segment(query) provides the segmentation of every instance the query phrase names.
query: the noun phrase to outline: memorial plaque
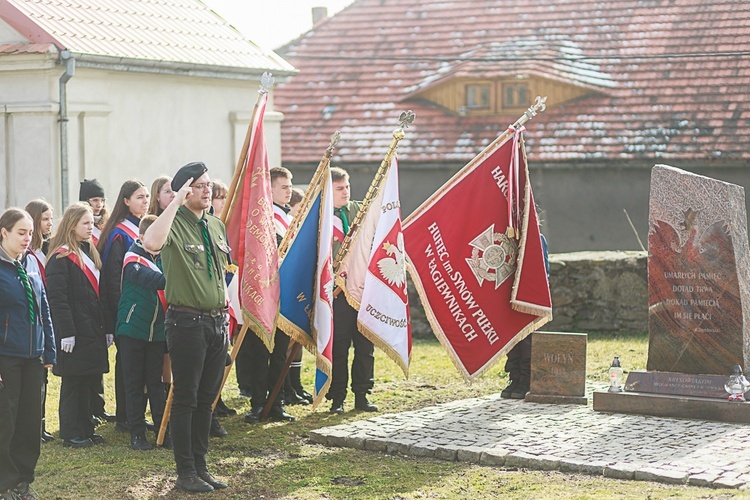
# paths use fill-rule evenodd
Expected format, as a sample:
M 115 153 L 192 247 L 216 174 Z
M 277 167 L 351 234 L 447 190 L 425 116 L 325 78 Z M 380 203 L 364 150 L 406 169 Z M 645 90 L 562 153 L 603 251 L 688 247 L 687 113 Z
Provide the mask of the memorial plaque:
M 660 394 L 692 396 L 727 400 L 728 394 L 724 387 L 729 377 L 725 375 L 691 374 L 664 372 L 631 371 L 628 375 L 625 385 L 625 391 Z
M 585 391 L 586 369 L 586 351 L 587 335 L 579 333 L 535 332 L 532 336 L 532 350 L 530 390 L 525 399 L 532 402 L 572 404 L 586 404 Z
M 728 376 L 733 366 L 739 363 L 747 373 L 750 354 L 750 335 L 747 324 L 750 304 L 750 261 L 744 191 L 742 187 L 662 165 L 656 165 L 652 171 L 649 211 L 649 335 L 648 370 L 694 374 L 712 374 Z

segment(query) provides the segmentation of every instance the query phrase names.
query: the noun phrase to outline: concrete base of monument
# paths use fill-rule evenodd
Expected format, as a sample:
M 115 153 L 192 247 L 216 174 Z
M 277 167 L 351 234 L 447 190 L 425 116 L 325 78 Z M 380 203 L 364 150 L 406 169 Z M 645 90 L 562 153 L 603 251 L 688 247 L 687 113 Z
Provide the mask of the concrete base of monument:
M 685 396 L 666 395 L 635 392 L 625 392 L 615 393 L 596 391 L 593 394 L 593 410 L 603 412 L 658 416 L 663 417 L 684 418 L 746 424 L 750 423 L 750 403 L 744 402 L 731 402 L 724 400 Z
M 567 404 L 586 405 L 588 402 L 587 398 L 582 396 L 547 395 L 539 394 L 533 394 L 530 392 L 525 395 L 525 401 L 534 403 L 555 404 Z

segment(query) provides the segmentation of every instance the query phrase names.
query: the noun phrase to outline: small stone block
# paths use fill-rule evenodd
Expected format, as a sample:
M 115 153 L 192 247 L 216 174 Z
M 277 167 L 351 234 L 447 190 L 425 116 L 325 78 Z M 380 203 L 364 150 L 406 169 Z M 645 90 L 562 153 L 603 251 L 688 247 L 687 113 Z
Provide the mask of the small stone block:
M 510 454 L 506 457 L 505 466 L 508 467 L 530 468 L 535 469 L 534 462 L 537 458 L 537 456 L 522 452 L 518 451 Z
M 485 451 L 481 454 L 479 462 L 481 465 L 492 466 L 502 466 L 505 464 L 506 458 L 510 453 L 510 451 L 503 449 L 491 449 Z
M 586 397 L 572 396 L 546 395 L 534 394 L 530 392 L 525 396 L 524 400 L 528 402 L 546 404 L 564 404 L 587 405 L 588 401 Z
M 344 446 L 346 447 L 358 449 L 365 449 L 365 445 L 366 441 L 365 438 L 356 436 L 351 436 L 344 438 Z
M 433 457 L 435 454 L 436 447 L 430 447 L 422 445 L 412 445 L 409 449 L 409 454 L 418 457 Z
M 713 483 L 719 476 L 712 474 L 705 473 L 701 474 L 691 475 L 688 478 L 688 485 L 694 486 L 705 487 L 710 487 Z
M 440 446 L 435 449 L 434 457 L 438 459 L 449 461 L 457 461 L 457 454 L 458 448 L 446 446 Z
M 577 472 L 585 474 L 594 475 L 603 475 L 604 468 L 609 464 L 609 462 L 601 461 L 579 461 L 578 468 Z M 563 470 L 563 462 L 561 459 L 560 464 L 560 470 Z M 566 466 L 567 467 L 571 465 L 569 462 Z
M 642 481 L 652 481 L 673 484 L 685 484 L 688 478 L 688 474 L 678 471 L 655 468 L 645 467 L 635 471 L 634 479 Z
M 327 444 L 327 437 L 325 434 L 315 431 L 311 431 L 309 434 L 310 441 L 315 444 L 319 444 L 323 445 Z
M 636 465 L 628 463 L 617 463 L 604 467 L 603 471 L 603 475 L 609 478 L 627 480 L 631 480 L 635 478 L 635 472 L 639 467 Z
M 371 438 L 366 440 L 365 445 L 366 450 L 383 452 L 387 451 L 388 443 L 386 440 L 380 439 L 375 439 Z
M 716 488 L 737 489 L 741 487 L 747 483 L 745 481 L 738 478 L 730 477 L 720 477 L 713 482 L 712 486 Z
M 481 455 L 484 450 L 483 448 L 471 447 L 472 446 L 457 450 L 457 460 L 461 462 L 480 463 Z
M 339 447 L 345 447 L 349 446 L 347 442 L 347 437 L 333 435 L 329 435 L 325 444 L 328 446 Z
M 586 371 L 586 349 L 587 335 L 579 333 L 536 332 L 532 334 L 532 350 L 530 388 L 530 396 L 560 396 L 583 397 L 585 393 Z M 553 400 L 535 402 L 546 402 L 555 403 Z
M 560 459 L 554 456 L 548 455 L 540 455 L 535 458 L 532 463 L 532 468 L 540 470 L 558 470 L 560 465 Z

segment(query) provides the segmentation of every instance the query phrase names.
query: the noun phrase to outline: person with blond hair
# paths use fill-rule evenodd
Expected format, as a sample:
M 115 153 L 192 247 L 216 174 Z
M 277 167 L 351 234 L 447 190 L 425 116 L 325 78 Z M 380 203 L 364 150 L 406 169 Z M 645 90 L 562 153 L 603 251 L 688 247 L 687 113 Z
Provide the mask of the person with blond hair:
M 28 485 L 34 481 L 35 468 L 40 454 L 42 390 L 45 369 L 52 366 L 56 361 L 54 338 L 48 303 L 40 269 L 36 260 L 30 257 L 28 250 L 33 236 L 33 222 L 28 213 L 17 208 L 9 208 L 0 215 L 0 314 L 5 320 L 5 331 L 0 347 L 0 498 L 33 498 L 33 490 Z
M 61 377 L 59 408 L 60 435 L 64 447 L 85 448 L 104 442 L 103 436 L 94 433 L 94 424 L 91 419 L 90 402 L 91 393 L 99 384 L 103 374 L 109 371 L 107 348 L 108 341 L 104 325 L 104 311 L 100 297 L 105 291 L 100 277 L 101 261 L 97 250 L 92 241 L 94 222 L 91 206 L 76 203 L 66 209 L 57 232 L 50 243 L 50 254 L 46 268 L 47 278 L 47 288 L 53 324 L 55 329 L 58 359 L 52 373 Z

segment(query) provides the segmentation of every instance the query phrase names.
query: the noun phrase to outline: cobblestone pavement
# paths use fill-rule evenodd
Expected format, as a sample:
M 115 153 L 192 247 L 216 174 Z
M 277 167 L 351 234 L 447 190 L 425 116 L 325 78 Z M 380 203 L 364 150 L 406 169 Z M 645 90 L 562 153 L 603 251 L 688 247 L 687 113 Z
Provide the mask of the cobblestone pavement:
M 704 421 L 594 412 L 591 408 L 591 395 L 589 390 L 589 405 L 556 405 L 501 399 L 499 394 L 441 404 L 415 411 L 382 415 L 348 424 L 319 429 L 311 432 L 312 441 L 321 444 L 411 455 L 487 465 L 588 473 L 619 479 L 630 479 L 714 487 L 750 489 L 750 427 L 746 425 Z

